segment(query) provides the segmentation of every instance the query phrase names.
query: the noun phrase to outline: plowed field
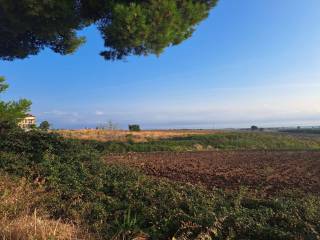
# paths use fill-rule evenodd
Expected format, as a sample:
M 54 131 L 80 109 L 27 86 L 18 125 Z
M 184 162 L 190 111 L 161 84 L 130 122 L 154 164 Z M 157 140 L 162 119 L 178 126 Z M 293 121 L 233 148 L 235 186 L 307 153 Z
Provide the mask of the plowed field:
M 298 190 L 311 193 L 320 194 L 320 151 L 209 151 L 207 152 L 182 152 L 131 153 L 123 155 L 111 155 L 106 157 L 106 162 L 111 163 L 124 164 L 130 166 L 139 168 L 148 175 L 166 178 L 171 180 L 203 185 L 211 189 L 216 188 L 235 190 L 243 186 L 251 190 L 259 190 L 269 195 L 284 190 Z

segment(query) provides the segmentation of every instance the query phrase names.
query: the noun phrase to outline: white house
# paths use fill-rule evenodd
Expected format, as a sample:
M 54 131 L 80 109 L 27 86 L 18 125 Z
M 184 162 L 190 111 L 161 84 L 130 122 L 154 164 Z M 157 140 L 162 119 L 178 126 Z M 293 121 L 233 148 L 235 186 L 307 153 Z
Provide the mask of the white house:
M 18 124 L 22 129 L 29 129 L 33 126 L 36 125 L 36 117 L 30 114 L 28 114 L 25 118 L 21 120 Z

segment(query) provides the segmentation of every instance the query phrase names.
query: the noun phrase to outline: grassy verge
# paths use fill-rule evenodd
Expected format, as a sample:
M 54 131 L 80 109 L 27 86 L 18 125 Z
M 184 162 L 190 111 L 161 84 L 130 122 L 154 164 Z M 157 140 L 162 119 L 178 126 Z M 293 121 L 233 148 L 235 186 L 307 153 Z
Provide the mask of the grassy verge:
M 76 140 L 94 148 L 100 152 L 109 153 L 143 152 L 162 151 L 186 151 L 209 150 L 221 149 L 230 150 L 253 150 L 257 149 L 262 150 L 266 149 L 273 150 L 320 150 L 320 140 L 316 139 L 304 139 L 289 135 L 270 133 L 246 133 L 226 132 L 224 133 L 220 133 L 205 135 L 198 135 L 182 137 L 178 137 L 169 139 L 155 140 L 147 142 L 137 143 L 132 141 L 124 142 L 103 142 L 91 140 L 90 141 Z
M 12 215 L 7 214 L 8 210 L 1 212 L 0 229 L 6 227 L 5 218 L 10 215 L 11 221 L 19 222 L 22 216 L 32 217 L 36 208 L 46 217 L 46 225 L 54 224 L 58 222 L 73 223 L 77 229 L 88 229 L 93 239 L 133 239 L 138 236 L 153 239 L 286 239 L 320 239 L 320 200 L 318 196 L 298 196 L 292 195 L 280 196 L 270 199 L 264 199 L 250 195 L 243 190 L 236 193 L 225 193 L 221 191 L 208 191 L 200 187 L 150 178 L 139 172 L 120 166 L 106 166 L 100 160 L 100 154 L 92 147 L 62 138 L 56 135 L 34 132 L 12 132 L 1 136 L 0 147 L 0 170 L 11 178 L 0 188 L 1 196 L 6 196 L 5 192 L 12 191 L 16 185 L 13 179 L 26 179 L 30 194 L 35 191 L 37 197 L 30 196 L 25 198 L 31 203 L 25 207 L 24 198 L 12 205 L 0 205 L 0 209 L 14 208 Z M 21 234 L 28 240 L 28 232 L 27 227 Z M 66 232 L 73 231 L 72 225 L 66 224 Z M 69 239 L 50 235 L 47 239 Z M 46 239 L 40 236 L 35 239 Z

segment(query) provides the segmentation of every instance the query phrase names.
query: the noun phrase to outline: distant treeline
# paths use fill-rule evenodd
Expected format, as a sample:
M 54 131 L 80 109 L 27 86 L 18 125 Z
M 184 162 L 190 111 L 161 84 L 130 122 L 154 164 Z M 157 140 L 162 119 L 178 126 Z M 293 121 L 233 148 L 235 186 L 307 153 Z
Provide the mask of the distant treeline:
M 296 129 L 292 129 L 282 130 L 279 132 L 289 133 L 293 133 L 308 134 L 320 134 L 320 128 L 298 128 Z

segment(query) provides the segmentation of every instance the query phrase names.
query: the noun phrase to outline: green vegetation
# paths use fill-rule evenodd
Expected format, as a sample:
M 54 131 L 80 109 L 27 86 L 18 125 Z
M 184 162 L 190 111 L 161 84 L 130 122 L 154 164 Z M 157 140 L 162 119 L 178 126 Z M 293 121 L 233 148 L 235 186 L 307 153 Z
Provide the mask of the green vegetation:
M 40 123 L 39 128 L 40 130 L 47 131 L 50 129 L 50 123 L 48 121 L 44 121 Z
M 0 133 L 6 129 L 10 127 L 10 128 L 16 126 L 16 125 L 21 118 L 25 117 L 30 108 L 31 104 L 30 100 L 22 99 L 18 101 L 11 101 L 7 102 L 3 101 L 2 102 L 0 98 Z M 9 86 L 5 82 L 5 78 L 0 76 L 0 94 L 6 91 Z
M 127 0 L 48 0 L 44 1 L 34 0 L 21 0 L 17 1 L 7 0 L 0 0 L 0 59 L 9 60 L 25 58 L 31 55 L 35 55 L 47 47 L 57 53 L 65 55 L 75 52 L 79 46 L 85 42 L 85 38 L 77 36 L 77 32 L 91 25 L 96 25 L 102 36 L 106 49 L 100 53 L 106 59 L 122 59 L 132 54 L 137 55 L 160 54 L 167 47 L 178 44 L 191 36 L 197 24 L 207 17 L 210 11 L 215 5 L 218 0 L 151 0 L 147 1 Z
M 130 131 L 141 131 L 140 125 L 136 124 L 131 124 L 133 125 L 129 125 L 128 127 Z
M 176 184 L 168 181 L 149 178 L 139 172 L 120 166 L 104 165 L 100 159 L 100 153 L 88 144 L 83 144 L 76 141 L 64 139 L 58 135 L 35 131 L 25 132 L 17 130 L 13 130 L 0 135 L 0 171 L 12 179 L 26 179 L 30 186 L 39 192 L 33 202 L 28 205 L 31 214 L 36 208 L 53 220 L 72 221 L 85 230 L 89 230 L 94 239 L 132 239 L 136 236 L 146 235 L 153 239 L 210 239 L 248 239 L 318 239 L 320 235 L 320 200 L 318 196 L 295 196 L 286 195 L 271 199 L 263 199 L 247 194 L 244 189 L 237 193 L 231 193 L 227 194 L 221 191 L 209 191 L 197 186 L 182 184 Z M 4 209 L 7 205 L 0 204 L 0 218 L 4 218 Z M 0 189 L 0 196 L 4 196 L 8 193 Z M 194 140 L 198 138 L 189 137 Z
M 204 150 L 224 149 L 225 150 L 254 150 L 258 149 L 278 150 L 320 150 L 320 140 L 314 139 L 303 139 L 288 135 L 283 134 L 269 133 L 225 132 L 224 133 L 205 135 L 196 135 L 185 137 L 178 137 L 170 139 L 155 140 L 151 140 L 147 142 L 137 143 L 129 140 L 128 142 L 103 142 L 90 140 L 86 141 L 80 140 L 74 140 L 83 143 L 81 144 L 89 145 L 100 152 L 108 153 L 111 152 L 115 153 L 136 152 L 168 151 L 181 151 Z
M 260 130 L 258 129 L 260 128 L 254 125 L 252 127 L 251 125 L 251 130 L 254 131 Z
M 288 133 L 306 134 L 320 134 L 320 127 L 318 128 L 301 128 L 293 129 L 281 130 L 281 132 Z

